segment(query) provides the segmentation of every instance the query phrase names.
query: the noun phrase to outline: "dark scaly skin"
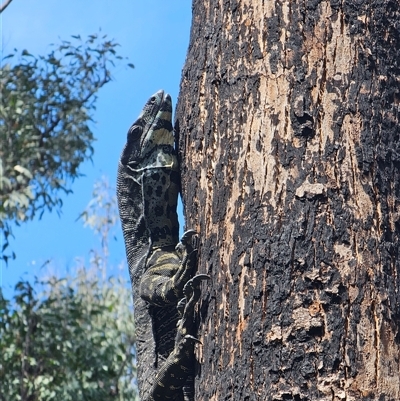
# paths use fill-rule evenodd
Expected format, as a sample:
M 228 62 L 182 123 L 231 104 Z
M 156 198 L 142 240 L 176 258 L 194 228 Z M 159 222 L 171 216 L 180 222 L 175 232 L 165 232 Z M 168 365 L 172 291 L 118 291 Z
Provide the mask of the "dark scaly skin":
M 171 120 L 172 114 L 171 97 L 160 90 L 149 99 L 140 115 L 128 132 L 128 137 L 119 162 L 117 185 L 117 197 L 134 297 L 134 307 L 137 341 L 138 378 L 139 392 L 142 401 L 166 400 L 189 401 L 193 400 L 193 388 L 194 346 L 197 341 L 193 334 L 194 303 L 198 302 L 200 281 L 207 277 L 201 274 L 192 279 L 196 265 L 197 251 L 192 246 L 192 237 L 195 231 L 188 231 L 178 244 L 179 227 L 176 209 L 179 189 L 179 168 L 176 154 Z M 177 304 L 185 296 L 185 304 L 180 315 L 177 309 Z

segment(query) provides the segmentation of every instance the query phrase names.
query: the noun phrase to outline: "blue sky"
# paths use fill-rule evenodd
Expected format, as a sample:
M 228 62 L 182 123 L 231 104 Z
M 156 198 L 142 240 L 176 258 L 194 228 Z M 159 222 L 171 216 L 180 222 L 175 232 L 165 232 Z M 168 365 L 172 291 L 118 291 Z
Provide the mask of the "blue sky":
M 17 254 L 16 260 L 9 262 L 8 266 L 0 265 L 0 283 L 6 295 L 10 295 L 15 284 L 20 278 L 31 279 L 35 276 L 42 276 L 47 273 L 41 266 L 50 258 L 53 271 L 63 275 L 75 266 L 75 259 L 79 257 L 89 259 L 89 249 L 100 247 L 98 239 L 89 228 L 84 228 L 81 221 L 74 221 L 90 201 L 94 182 L 103 175 L 108 176 L 111 185 L 115 183 L 118 158 L 124 144 L 128 128 L 138 115 L 146 100 L 160 88 L 170 93 L 175 105 L 179 89 L 179 83 L 189 41 L 191 17 L 191 0 L 176 0 L 169 2 L 158 0 L 137 1 L 127 0 L 110 1 L 102 0 L 71 0 L 67 2 L 52 0 L 14 0 L 0 16 L 1 46 L 3 56 L 9 54 L 15 47 L 19 50 L 27 49 L 31 54 L 48 54 L 50 43 L 58 43 L 60 39 L 67 39 L 72 35 L 86 36 L 101 31 L 121 45 L 120 54 L 129 58 L 136 68 L 119 67 L 112 71 L 114 80 L 100 90 L 95 113 L 93 131 L 97 139 L 93 161 L 82 164 L 81 171 L 85 176 L 78 179 L 72 185 L 73 194 L 65 197 L 60 217 L 54 212 L 44 214 L 40 221 L 31 221 L 14 228 L 15 238 L 12 242 L 12 248 Z M 115 266 L 125 259 L 123 240 L 119 227 L 115 232 L 117 240 L 110 243 L 110 264 Z M 127 269 L 123 269 L 122 274 L 128 276 Z

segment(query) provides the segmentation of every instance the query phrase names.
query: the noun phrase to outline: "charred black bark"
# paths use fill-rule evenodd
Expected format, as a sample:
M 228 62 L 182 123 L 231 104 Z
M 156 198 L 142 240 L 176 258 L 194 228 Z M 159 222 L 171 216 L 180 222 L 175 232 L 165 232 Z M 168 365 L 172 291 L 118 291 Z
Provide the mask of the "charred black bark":
M 223 2 L 198 0 L 193 2 L 193 20 L 189 50 L 182 78 L 177 115 L 182 173 L 182 185 L 187 220 L 201 233 L 200 272 L 212 275 L 209 295 L 203 299 L 201 330 L 204 334 L 201 373 L 197 378 L 196 394 L 198 400 L 373 400 L 386 401 L 399 399 L 400 301 L 399 289 L 400 177 L 400 3 L 396 1 L 292 1 L 260 2 L 256 0 Z

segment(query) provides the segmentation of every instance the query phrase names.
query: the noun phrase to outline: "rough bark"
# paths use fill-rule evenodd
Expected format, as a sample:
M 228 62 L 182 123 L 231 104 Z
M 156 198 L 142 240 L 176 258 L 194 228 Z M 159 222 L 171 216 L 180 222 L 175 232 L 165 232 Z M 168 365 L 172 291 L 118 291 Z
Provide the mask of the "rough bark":
M 212 276 L 211 283 L 204 289 L 199 321 L 199 331 L 203 345 L 198 351 L 199 366 L 196 382 L 196 400 L 374 400 L 400 400 L 400 298 L 399 294 L 400 172 L 400 5 L 399 1 L 241 0 L 194 0 L 190 46 L 182 77 L 176 120 L 182 169 L 182 190 L 188 227 L 197 229 L 201 235 L 199 270 Z

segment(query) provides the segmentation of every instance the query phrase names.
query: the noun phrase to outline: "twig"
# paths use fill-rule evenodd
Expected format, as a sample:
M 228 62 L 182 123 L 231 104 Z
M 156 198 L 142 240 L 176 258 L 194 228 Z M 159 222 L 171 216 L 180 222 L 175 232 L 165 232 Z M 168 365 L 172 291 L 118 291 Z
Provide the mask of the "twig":
M 11 2 L 13 0 L 6 0 L 2 6 L 0 8 L 0 14 L 4 11 Z

